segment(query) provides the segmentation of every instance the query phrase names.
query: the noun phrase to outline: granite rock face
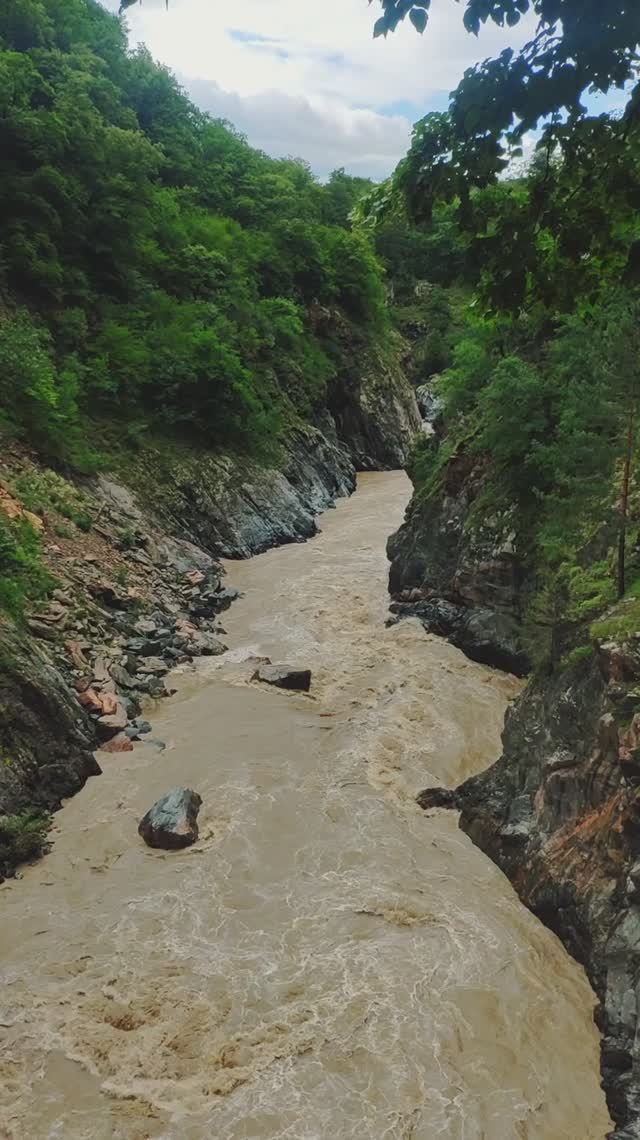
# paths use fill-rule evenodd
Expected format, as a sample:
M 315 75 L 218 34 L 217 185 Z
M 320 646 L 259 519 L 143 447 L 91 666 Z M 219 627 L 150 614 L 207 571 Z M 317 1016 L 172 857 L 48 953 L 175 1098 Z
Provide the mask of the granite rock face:
M 432 498 L 414 495 L 402 527 L 388 541 L 388 555 L 391 563 L 389 587 L 393 600 L 392 611 L 400 617 L 417 616 L 428 631 L 448 638 L 472 659 L 522 676 L 528 672 L 529 662 L 522 642 L 521 617 L 523 600 L 526 596 L 526 575 L 515 551 L 508 517 L 500 516 L 477 524 L 473 522 L 473 506 L 483 487 L 483 467 L 463 455 L 450 461 L 444 475 L 441 491 Z
M 600 1001 L 595 1018 L 602 1035 L 601 1072 L 611 1114 L 616 1126 L 611 1136 L 617 1140 L 640 1137 L 640 750 L 640 641 L 640 637 L 625 645 L 599 644 L 590 659 L 551 677 L 534 678 L 506 716 L 502 756 L 491 769 L 466 781 L 448 797 L 441 795 L 441 805 L 462 808 L 460 826 L 508 875 L 524 903 L 557 933 L 572 954 L 583 963 Z M 430 793 L 418 798 L 424 807 L 440 806 Z

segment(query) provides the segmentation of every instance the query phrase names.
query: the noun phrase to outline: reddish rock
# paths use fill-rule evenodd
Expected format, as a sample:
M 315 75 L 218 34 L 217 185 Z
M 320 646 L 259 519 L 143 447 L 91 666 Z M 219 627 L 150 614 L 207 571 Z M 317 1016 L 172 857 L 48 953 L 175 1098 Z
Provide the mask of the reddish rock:
M 117 703 L 116 711 L 112 714 L 108 714 L 100 716 L 97 722 L 98 731 L 103 738 L 108 738 L 114 736 L 126 728 L 128 721 L 128 717 L 126 711 L 122 705 Z
M 123 732 L 119 732 L 101 745 L 99 750 L 105 752 L 112 753 L 129 752 L 133 750 L 133 741 Z
M 118 713 L 119 703 L 117 698 L 114 694 L 107 692 L 102 692 L 99 697 L 101 704 L 102 712 L 104 716 L 114 716 Z
M 103 704 L 100 697 L 93 688 L 89 688 L 78 694 L 78 699 L 81 705 L 90 712 L 99 713 L 103 713 Z
M 82 650 L 80 642 L 76 641 L 68 641 L 65 645 L 66 650 L 71 658 L 75 667 L 81 670 L 89 669 L 89 663 Z

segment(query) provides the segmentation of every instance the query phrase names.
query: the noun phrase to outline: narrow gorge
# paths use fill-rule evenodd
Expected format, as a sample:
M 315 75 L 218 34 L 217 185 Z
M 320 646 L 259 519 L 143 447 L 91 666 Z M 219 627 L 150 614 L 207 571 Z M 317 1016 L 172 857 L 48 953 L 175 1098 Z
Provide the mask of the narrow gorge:
M 429 0 L 237 0 L 232 7 L 190 0 L 1 0 L 0 22 L 0 1138 L 18 1140 L 640 1140 L 640 7 L 625 0 L 465 0 L 450 6 Z
M 469 661 L 412 620 L 384 628 L 388 602 L 384 548 L 389 530 L 400 523 L 411 488 L 400 472 L 360 476 L 357 493 L 323 516 L 318 537 L 227 566 L 229 580 L 243 595 L 223 616 L 230 651 L 173 674 L 177 694 L 153 715 L 154 743 L 101 760 L 103 771 L 55 815 L 52 853 L 0 888 L 4 918 L 1 955 L 3 1046 L 2 1122 L 12 1140 L 60 1135 L 69 1140 L 174 1136 L 275 1137 L 470 1137 L 602 1140 L 609 1122 L 597 1075 L 598 1036 L 592 1020 L 593 999 L 583 975 L 552 936 L 522 907 L 503 875 L 464 837 L 448 814 L 427 820 L 413 799 L 426 780 L 453 785 L 484 770 L 496 754 L 505 708 L 520 686 L 514 679 Z M 198 843 L 182 854 L 149 851 L 137 837 L 137 821 L 157 796 L 178 783 L 197 788 L 203 800 Z M 311 696 L 267 690 L 251 681 L 255 660 L 265 656 L 311 667 Z

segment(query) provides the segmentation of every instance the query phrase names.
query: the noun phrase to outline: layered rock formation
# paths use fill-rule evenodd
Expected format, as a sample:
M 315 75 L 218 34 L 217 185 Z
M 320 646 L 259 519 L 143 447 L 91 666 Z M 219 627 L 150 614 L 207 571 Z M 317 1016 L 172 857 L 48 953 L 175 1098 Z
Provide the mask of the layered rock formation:
M 522 599 L 526 589 L 524 571 L 514 551 L 508 519 L 497 517 L 478 523 L 473 521 L 473 507 L 483 488 L 483 466 L 463 455 L 452 459 L 444 469 L 442 486 L 437 495 L 414 494 L 404 524 L 389 540 L 388 553 L 391 564 L 389 589 L 394 601 L 390 609 L 398 616 L 417 616 L 429 631 L 448 638 L 474 660 L 523 675 L 528 671 L 528 659 L 523 647 L 520 627 Z
M 612 1138 L 624 1140 L 640 1137 L 640 711 L 640 642 L 637 636 L 626 644 L 600 643 L 590 658 L 554 676 L 534 678 L 506 717 L 503 755 L 492 768 L 466 782 L 449 796 L 438 788 L 418 797 L 423 807 L 460 807 L 462 828 L 508 875 L 525 904 L 558 934 L 572 954 L 583 963 L 601 1003 L 595 1017 L 602 1034 L 602 1078 L 615 1128 Z
M 168 694 L 163 678 L 174 664 L 225 651 L 216 618 L 235 597 L 223 587 L 218 557 L 245 557 L 284 542 L 302 541 L 316 533 L 316 515 L 355 488 L 356 468 L 398 467 L 406 460 L 419 419 L 412 390 L 397 366 L 384 359 L 361 361 L 352 376 L 334 384 L 335 415 L 326 408 L 315 426 L 298 423 L 274 450 L 271 464 L 241 456 L 206 452 L 174 443 L 146 441 L 136 452 L 120 453 L 110 471 L 75 485 L 43 469 L 35 458 L 17 446 L 8 447 L 0 462 L 5 501 L 24 516 L 16 487 L 36 487 L 45 506 L 43 518 L 33 518 L 42 537 L 44 558 L 57 585 L 55 594 L 32 612 L 21 634 L 7 622 L 0 630 L 0 817 L 31 811 L 49 813 L 100 769 L 91 752 L 98 745 L 105 752 L 126 751 L 148 726 L 139 715 L 146 704 Z M 84 530 L 58 509 L 61 496 L 83 512 Z M 56 496 L 47 499 L 52 478 Z
M 65 678 L 40 643 L 18 630 L 10 621 L 0 620 L 0 814 L 18 813 L 28 810 L 47 812 L 59 807 L 62 799 L 78 792 L 88 777 L 101 772 L 92 752 L 93 738 L 88 717 L 75 698 Z

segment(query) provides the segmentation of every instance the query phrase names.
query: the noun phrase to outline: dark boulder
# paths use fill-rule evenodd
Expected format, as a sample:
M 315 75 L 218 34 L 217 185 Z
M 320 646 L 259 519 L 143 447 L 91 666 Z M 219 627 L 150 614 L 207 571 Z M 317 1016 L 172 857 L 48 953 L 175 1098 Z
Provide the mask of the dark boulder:
M 307 669 L 301 669 L 286 665 L 265 665 L 260 666 L 252 675 L 252 679 L 280 688 L 305 692 L 309 692 L 311 683 L 311 671 Z
M 156 802 L 139 823 L 138 832 L 148 846 L 170 850 L 182 849 L 193 844 L 199 836 L 197 818 L 202 802 L 201 797 L 191 789 L 177 788 L 172 790 Z
M 455 790 L 439 787 L 425 789 L 416 796 L 416 803 L 424 810 L 428 810 L 436 808 L 455 810 L 459 809 L 460 805 L 457 793 Z

